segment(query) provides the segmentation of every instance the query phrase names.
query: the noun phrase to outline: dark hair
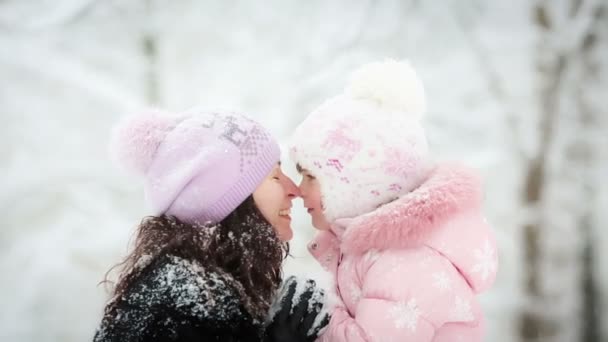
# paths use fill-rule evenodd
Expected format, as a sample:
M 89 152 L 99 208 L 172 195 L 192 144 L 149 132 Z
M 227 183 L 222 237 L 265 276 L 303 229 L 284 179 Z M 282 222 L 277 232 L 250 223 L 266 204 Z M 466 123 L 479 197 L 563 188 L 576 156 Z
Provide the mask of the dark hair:
M 264 218 L 255 204 L 253 197 L 251 195 L 228 216 L 218 224 L 196 225 L 185 223 L 172 216 L 152 216 L 144 218 L 138 227 L 134 248 L 124 261 L 109 270 L 103 282 L 108 282 L 108 274 L 119 265 L 123 268 L 114 289 L 113 298 L 106 307 L 105 314 L 107 315 L 114 311 L 117 300 L 125 293 L 146 267 L 162 256 L 173 255 L 192 261 L 196 261 L 209 270 L 230 274 L 243 287 L 235 289 L 241 294 L 245 306 L 253 317 L 262 318 L 267 314 L 272 298 L 282 279 L 281 268 L 283 260 L 289 251 L 289 245 L 280 241 L 272 226 Z
M 306 170 L 298 163 L 296 165 L 296 169 L 298 173 L 302 173 Z

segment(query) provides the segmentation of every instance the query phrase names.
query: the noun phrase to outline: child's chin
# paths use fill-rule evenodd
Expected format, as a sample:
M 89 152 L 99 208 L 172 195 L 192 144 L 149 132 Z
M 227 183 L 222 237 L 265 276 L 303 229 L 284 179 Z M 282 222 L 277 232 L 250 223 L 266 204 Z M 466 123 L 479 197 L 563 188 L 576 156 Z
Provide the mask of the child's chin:
M 324 226 L 322 225 L 321 225 L 315 222 L 314 218 L 312 221 L 312 225 L 314 228 L 315 229 L 321 231 L 328 230 L 329 228 L 322 227 Z

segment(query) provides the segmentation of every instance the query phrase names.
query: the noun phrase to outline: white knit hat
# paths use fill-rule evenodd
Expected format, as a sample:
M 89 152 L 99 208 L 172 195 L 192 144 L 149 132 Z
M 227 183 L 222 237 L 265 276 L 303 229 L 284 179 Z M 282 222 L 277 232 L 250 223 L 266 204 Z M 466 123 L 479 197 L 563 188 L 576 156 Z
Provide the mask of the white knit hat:
M 296 129 L 290 144 L 290 153 L 292 160 L 311 172 L 319 181 L 326 218 L 331 222 L 336 219 L 354 217 L 368 212 L 416 188 L 429 173 L 432 163 L 430 159 L 424 130 L 420 122 L 426 110 L 424 89 L 415 71 L 407 61 L 387 60 L 366 65 L 355 71 L 348 86 L 343 93 L 328 100 L 308 116 Z

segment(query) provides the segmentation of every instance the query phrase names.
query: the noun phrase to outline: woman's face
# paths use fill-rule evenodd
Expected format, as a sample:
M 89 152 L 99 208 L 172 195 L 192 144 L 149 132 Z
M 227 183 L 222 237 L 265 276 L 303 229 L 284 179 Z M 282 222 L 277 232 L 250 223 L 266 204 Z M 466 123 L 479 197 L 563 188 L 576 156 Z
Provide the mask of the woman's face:
M 264 217 L 274 228 L 278 236 L 281 241 L 287 241 L 291 240 L 293 236 L 293 232 L 291 228 L 291 216 L 292 200 L 299 195 L 298 187 L 281 170 L 280 164 L 277 164 L 270 174 L 264 180 L 253 193 L 253 198 L 256 205 Z
M 322 230 L 326 230 L 330 229 L 330 225 L 324 215 L 321 197 L 320 185 L 316 178 L 307 170 L 297 166 L 298 170 L 302 176 L 302 180 L 299 186 L 300 195 L 302 198 L 307 211 L 311 217 L 313 226 L 317 229 Z

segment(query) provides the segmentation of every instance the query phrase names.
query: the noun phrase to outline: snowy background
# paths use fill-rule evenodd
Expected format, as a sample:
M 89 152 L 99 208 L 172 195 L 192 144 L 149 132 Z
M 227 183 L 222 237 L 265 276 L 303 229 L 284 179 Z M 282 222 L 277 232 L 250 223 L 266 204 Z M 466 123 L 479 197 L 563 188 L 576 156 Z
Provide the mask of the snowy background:
M 106 145 L 110 127 L 122 116 L 152 104 L 176 111 L 196 105 L 235 107 L 253 115 L 284 141 L 296 124 L 325 99 L 341 90 L 351 69 L 364 63 L 388 57 L 410 59 L 425 83 L 430 109 L 425 123 L 432 148 L 441 159 L 460 159 L 481 170 L 486 180 L 486 210 L 498 234 L 501 262 L 496 286 L 482 298 L 489 325 L 487 341 L 608 341 L 608 234 L 608 186 L 602 175 L 608 175 L 608 4 L 606 0 L 420 1 L 300 1 L 6 0 L 0 1 L 0 300 L 0 341 L 86 341 L 92 338 L 108 293 L 98 284 L 106 271 L 124 255 L 135 224 L 145 215 L 140 185 L 115 169 L 107 157 Z M 312 233 L 303 209 L 295 213 L 296 237 L 291 246 L 295 257 L 286 264 L 287 272 L 324 278 L 304 248 Z M 287 173 L 296 174 L 285 159 Z

